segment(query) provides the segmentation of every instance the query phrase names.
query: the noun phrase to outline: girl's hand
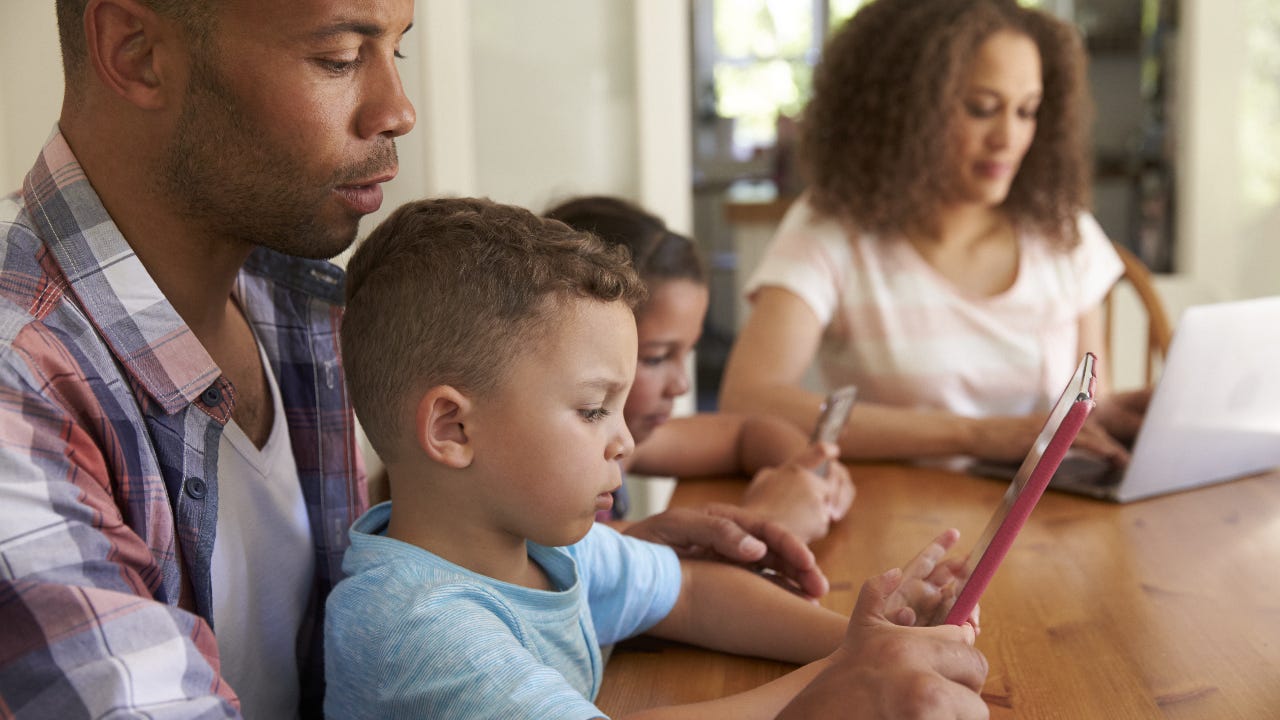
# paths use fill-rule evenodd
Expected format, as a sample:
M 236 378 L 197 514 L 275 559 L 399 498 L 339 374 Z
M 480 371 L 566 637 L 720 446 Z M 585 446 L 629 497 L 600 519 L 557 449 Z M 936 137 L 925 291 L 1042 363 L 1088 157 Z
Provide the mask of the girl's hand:
M 807 543 L 825 536 L 829 530 L 830 523 L 841 518 L 846 514 L 854 496 L 854 489 L 847 470 L 837 461 L 838 449 L 832 444 L 813 444 L 790 461 L 776 468 L 766 468 L 757 473 L 744 493 L 743 506 L 773 520 L 794 533 Z M 825 464 L 827 468 L 827 477 L 819 476 L 818 471 Z

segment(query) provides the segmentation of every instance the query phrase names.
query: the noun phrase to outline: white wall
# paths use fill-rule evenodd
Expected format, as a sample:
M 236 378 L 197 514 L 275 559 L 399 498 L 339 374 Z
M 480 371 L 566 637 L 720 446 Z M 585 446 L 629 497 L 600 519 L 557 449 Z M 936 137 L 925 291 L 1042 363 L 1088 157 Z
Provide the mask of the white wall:
M 60 111 L 62 91 L 62 76 L 53 3 L 6 0 L 0 8 L 0 195 L 18 189 L 38 150 L 51 131 Z
M 555 200 L 573 193 L 600 192 L 637 196 L 636 79 L 631 0 L 542 0 L 529 2 L 473 3 L 471 20 L 476 166 L 476 188 L 480 194 L 539 210 Z

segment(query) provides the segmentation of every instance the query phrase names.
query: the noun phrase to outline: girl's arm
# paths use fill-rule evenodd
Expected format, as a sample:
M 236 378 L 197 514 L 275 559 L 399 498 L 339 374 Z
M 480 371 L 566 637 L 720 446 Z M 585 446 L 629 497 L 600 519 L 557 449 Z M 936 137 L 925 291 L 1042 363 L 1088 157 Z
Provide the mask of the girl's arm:
M 700 414 L 690 417 L 674 419 L 661 426 L 635 450 L 628 471 L 649 475 L 689 477 L 723 475 L 747 475 L 753 478 L 743 498 L 743 505 L 782 525 L 807 543 L 826 536 L 830 522 L 841 519 L 847 512 L 854 498 L 855 490 L 846 468 L 836 463 L 830 466 L 825 477 L 816 474 L 816 469 L 830 459 L 831 449 L 807 444 L 807 438 L 792 424 L 777 418 L 723 414 Z
M 784 420 L 767 416 L 726 413 L 705 413 L 687 417 L 675 418 L 656 429 L 650 437 L 637 446 L 629 470 L 648 475 L 689 477 L 723 475 L 753 475 L 761 469 L 786 463 L 804 451 L 807 445 L 807 438 L 795 425 Z

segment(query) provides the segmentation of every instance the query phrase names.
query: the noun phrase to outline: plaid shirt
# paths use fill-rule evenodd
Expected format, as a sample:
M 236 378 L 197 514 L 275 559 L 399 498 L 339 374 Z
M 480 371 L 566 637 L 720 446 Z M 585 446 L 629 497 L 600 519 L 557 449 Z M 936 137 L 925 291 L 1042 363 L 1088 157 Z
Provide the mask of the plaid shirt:
M 0 199 L 0 548 L 0 719 L 23 715 L 64 718 L 138 714 L 153 718 L 238 716 L 238 700 L 221 677 L 212 623 L 211 563 L 217 510 L 217 452 L 223 427 L 231 418 L 236 392 L 170 305 L 103 207 L 61 133 L 54 132 L 19 193 Z M 340 577 L 348 527 L 366 506 L 364 478 L 337 348 L 343 273 L 328 263 L 296 259 L 257 248 L 240 274 L 234 292 L 262 344 L 280 386 L 315 545 L 316 574 L 309 616 L 299 634 L 299 665 L 303 688 L 303 717 L 318 712 L 323 686 L 321 635 L 324 597 Z

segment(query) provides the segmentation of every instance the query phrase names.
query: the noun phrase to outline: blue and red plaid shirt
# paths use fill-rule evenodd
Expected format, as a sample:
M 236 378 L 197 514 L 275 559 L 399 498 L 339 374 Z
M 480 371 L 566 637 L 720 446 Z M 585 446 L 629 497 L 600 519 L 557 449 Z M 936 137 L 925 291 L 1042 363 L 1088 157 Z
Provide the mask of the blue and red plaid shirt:
M 154 718 L 238 716 L 238 700 L 221 677 L 212 623 L 211 562 L 218 498 L 217 449 L 237 393 L 162 294 L 105 210 L 61 133 L 54 131 L 19 193 L 0 199 L 0 566 L 0 718 L 23 716 L 60 718 L 139 714 Z M 305 717 L 318 710 L 323 688 L 321 633 L 324 598 L 340 577 L 348 527 L 366 508 L 365 480 L 338 353 L 343 273 L 329 263 L 288 257 L 259 248 L 239 275 L 234 293 L 257 334 L 279 383 L 315 546 L 313 600 L 297 644 Z

